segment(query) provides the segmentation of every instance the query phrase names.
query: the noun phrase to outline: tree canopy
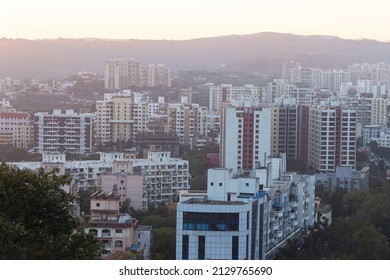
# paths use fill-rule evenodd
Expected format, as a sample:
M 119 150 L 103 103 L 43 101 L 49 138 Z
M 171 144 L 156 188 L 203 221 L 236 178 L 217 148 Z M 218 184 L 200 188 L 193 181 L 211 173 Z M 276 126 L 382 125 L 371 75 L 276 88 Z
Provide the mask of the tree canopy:
M 61 186 L 70 183 L 69 178 L 58 174 L 56 169 L 47 173 L 42 169 L 36 172 L 25 169 L 21 170 L 3 163 L 0 167 L 0 259 L 100 259 L 101 243 L 91 235 L 85 233 L 79 220 L 73 213 L 76 197 L 62 190 Z

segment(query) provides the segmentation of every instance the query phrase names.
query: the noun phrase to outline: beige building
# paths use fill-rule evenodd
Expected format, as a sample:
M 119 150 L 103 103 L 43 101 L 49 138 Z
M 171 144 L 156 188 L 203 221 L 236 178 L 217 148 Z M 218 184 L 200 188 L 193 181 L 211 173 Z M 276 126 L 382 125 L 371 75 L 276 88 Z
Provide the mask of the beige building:
M 118 195 L 119 199 L 119 205 L 122 205 L 126 200 L 130 200 L 130 206 L 136 210 L 147 210 L 148 207 L 146 193 L 146 186 L 144 182 L 144 176 L 132 174 L 133 172 L 132 160 L 120 160 L 113 162 L 113 170 L 111 175 L 102 175 L 101 180 L 102 190 L 105 192 L 112 192 Z
M 118 94 L 105 94 L 104 100 L 96 102 L 96 135 L 97 143 L 102 144 L 111 141 L 115 142 L 118 141 L 122 141 L 133 140 L 138 133 L 147 131 L 148 117 L 148 102 L 144 101 L 139 93 L 133 93 L 129 92 Z
M 91 195 L 91 218 L 88 223 L 84 228 L 84 231 L 95 235 L 97 239 L 101 241 L 103 245 L 102 256 L 103 258 L 120 251 L 131 250 L 133 245 L 138 245 L 138 221 L 129 215 L 119 215 L 119 197 L 112 193 L 97 192 Z
M 10 112 L 0 112 L 0 144 L 6 145 L 10 145 L 15 148 L 31 148 L 33 144 L 32 145 L 33 135 L 33 126 L 28 113 L 24 112 L 19 112 L 14 111 Z
M 171 69 L 163 64 L 151 64 L 145 65 L 133 59 L 125 58 L 115 58 L 105 62 L 105 89 L 118 90 L 128 89 L 131 87 L 151 87 L 162 86 L 171 87 Z
M 180 144 L 189 145 L 193 144 L 194 139 L 206 138 L 208 134 L 208 111 L 206 107 L 201 107 L 197 104 L 189 105 L 176 103 L 178 104 L 169 104 L 167 110 L 168 114 L 168 132 L 176 134 L 179 138 Z

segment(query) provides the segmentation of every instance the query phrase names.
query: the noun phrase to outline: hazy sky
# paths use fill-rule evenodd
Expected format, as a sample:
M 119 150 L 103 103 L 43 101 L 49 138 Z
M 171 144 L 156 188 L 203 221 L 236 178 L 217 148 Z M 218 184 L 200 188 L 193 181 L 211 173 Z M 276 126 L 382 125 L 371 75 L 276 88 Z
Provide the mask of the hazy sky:
M 390 0 L 372 0 L 368 1 L 358 0 L 216 0 L 65 0 L 0 0 L 0 37 L 36 39 L 49 38 L 84 38 L 89 37 L 119 39 L 187 39 L 235 34 L 248 34 L 267 31 L 305 35 L 333 35 L 345 38 L 355 39 L 364 38 L 390 41 Z

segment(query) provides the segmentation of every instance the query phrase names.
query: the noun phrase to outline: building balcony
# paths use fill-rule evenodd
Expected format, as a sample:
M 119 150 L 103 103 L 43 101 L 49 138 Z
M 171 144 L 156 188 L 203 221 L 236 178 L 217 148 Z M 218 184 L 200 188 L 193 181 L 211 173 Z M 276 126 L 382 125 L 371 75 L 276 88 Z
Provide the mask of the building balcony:
M 298 202 L 296 201 L 289 201 L 289 206 L 293 208 L 299 207 L 298 206 Z
M 109 231 L 104 231 L 103 229 L 101 236 L 102 237 L 111 237 L 111 232 Z
M 279 217 L 279 218 L 283 217 L 283 210 L 274 210 L 273 208 L 272 213 L 276 216 L 274 217 Z
M 274 223 L 272 227 L 272 230 L 278 230 L 279 228 L 279 223 Z

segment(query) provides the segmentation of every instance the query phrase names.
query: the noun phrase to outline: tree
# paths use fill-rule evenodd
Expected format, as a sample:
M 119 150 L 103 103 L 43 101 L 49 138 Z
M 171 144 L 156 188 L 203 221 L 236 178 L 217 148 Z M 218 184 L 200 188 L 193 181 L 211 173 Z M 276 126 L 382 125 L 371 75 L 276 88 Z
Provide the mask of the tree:
M 84 233 L 80 220 L 74 216 L 73 207 L 77 197 L 62 190 L 61 186 L 71 183 L 67 176 L 58 175 L 57 169 L 45 174 L 43 168 L 36 172 L 25 169 L 21 170 L 3 163 L 0 167 L 0 259 L 100 259 L 101 245 L 91 234 Z
M 176 251 L 176 232 L 175 228 L 167 227 L 160 227 L 162 228 L 154 229 L 153 232 L 154 240 L 158 241 L 159 242 L 155 242 L 154 251 L 154 258 L 152 259 L 161 260 L 174 260 L 176 255 L 175 253 Z

